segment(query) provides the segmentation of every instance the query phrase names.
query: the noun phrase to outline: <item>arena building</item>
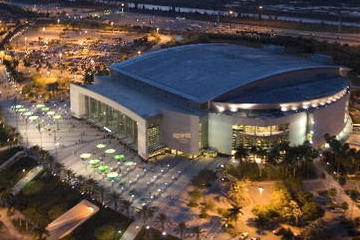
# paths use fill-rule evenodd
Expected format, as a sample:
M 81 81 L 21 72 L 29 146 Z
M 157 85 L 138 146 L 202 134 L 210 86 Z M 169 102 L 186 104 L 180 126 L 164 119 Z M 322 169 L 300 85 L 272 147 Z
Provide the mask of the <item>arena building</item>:
M 93 85 L 80 85 L 72 84 L 70 89 L 72 113 L 74 117 L 85 119 L 103 128 L 137 151 L 142 158 L 147 159 L 163 151 L 169 151 L 187 155 L 193 157 L 210 150 L 225 154 L 232 154 L 238 145 L 250 146 L 255 145 L 267 146 L 287 139 L 294 146 L 308 141 L 316 146 L 324 144 L 324 134 L 336 135 L 340 139 L 345 139 L 351 131 L 352 123 L 348 114 L 349 86 L 346 76 L 348 69 L 334 64 L 324 56 L 297 57 L 283 53 L 279 48 L 267 47 L 260 49 L 228 44 L 196 44 L 177 47 L 155 51 L 110 66 L 111 74 L 106 77 L 98 77 Z

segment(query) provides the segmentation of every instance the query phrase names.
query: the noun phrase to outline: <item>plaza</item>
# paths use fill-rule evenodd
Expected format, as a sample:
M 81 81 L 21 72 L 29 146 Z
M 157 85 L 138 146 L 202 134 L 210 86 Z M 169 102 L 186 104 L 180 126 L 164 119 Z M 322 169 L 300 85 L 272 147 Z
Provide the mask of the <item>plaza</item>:
M 132 149 L 117 138 L 111 135 L 102 128 L 92 124 L 72 118 L 69 109 L 69 104 L 64 103 L 34 104 L 19 103 L 9 100 L 1 105 L 7 109 L 4 113 L 5 118 L 14 126 L 16 126 L 23 137 L 24 142 L 29 146 L 37 145 L 50 152 L 62 164 L 67 168 L 88 179 L 93 179 L 110 191 L 116 191 L 121 198 L 131 202 L 130 213 L 131 217 L 135 216 L 137 211 L 147 204 L 158 208 L 162 212 L 167 212 L 170 224 L 168 230 L 170 234 L 175 228 L 175 222 L 187 221 L 193 218 L 193 213 L 182 211 L 178 206 L 187 202 L 182 193 L 189 187 L 192 178 L 196 176 L 202 169 L 211 169 L 215 171 L 221 164 L 225 164 L 229 160 L 225 158 L 210 158 L 200 157 L 196 160 L 170 154 L 158 157 L 157 161 L 147 163 Z M 114 208 L 108 198 L 103 200 L 102 204 Z M 117 209 L 125 215 L 129 214 L 126 209 Z M 211 236 L 210 229 L 202 235 Z M 221 224 L 212 226 L 220 229 Z

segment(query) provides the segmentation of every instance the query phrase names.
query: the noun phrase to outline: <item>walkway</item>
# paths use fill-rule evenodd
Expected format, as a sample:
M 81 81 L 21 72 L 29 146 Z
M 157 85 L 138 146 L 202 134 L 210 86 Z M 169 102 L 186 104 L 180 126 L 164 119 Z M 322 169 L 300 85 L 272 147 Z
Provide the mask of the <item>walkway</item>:
M 20 151 L 18 152 L 2 164 L 0 166 L 0 172 L 5 169 L 9 166 L 13 164 L 20 159 L 20 157 L 24 156 L 25 152 L 24 151 Z
M 30 170 L 24 177 L 19 180 L 13 188 L 12 191 L 13 194 L 15 195 L 21 191 L 21 189 L 22 189 L 31 181 L 41 172 L 43 171 L 43 166 L 37 166 Z
M 137 235 L 138 235 L 142 228 L 142 223 L 141 223 L 138 221 L 133 221 L 128 227 L 122 236 L 120 240 L 131 240 L 135 239 Z
M 69 234 L 79 226 L 98 212 L 99 208 L 95 205 L 86 200 L 82 200 L 82 201 L 69 210 L 49 224 L 46 228 L 49 233 L 47 240 L 57 240 L 63 238 Z

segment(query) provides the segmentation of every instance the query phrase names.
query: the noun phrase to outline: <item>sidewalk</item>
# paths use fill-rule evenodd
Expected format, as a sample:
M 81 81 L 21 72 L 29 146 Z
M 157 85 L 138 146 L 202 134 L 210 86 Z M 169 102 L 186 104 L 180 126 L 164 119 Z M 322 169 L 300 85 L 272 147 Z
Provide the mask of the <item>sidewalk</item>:
M 13 188 L 12 191 L 13 194 L 15 195 L 21 191 L 21 189 L 22 189 L 31 181 L 41 172 L 43 171 L 43 166 L 37 166 L 30 170 L 23 178 L 19 180 Z

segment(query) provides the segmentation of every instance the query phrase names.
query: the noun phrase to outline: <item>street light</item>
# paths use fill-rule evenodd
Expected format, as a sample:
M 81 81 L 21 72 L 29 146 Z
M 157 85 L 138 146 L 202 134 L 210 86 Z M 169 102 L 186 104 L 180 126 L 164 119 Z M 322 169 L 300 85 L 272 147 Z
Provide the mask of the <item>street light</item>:
M 159 27 L 157 27 L 156 29 L 157 35 L 159 32 Z
M 262 13 L 263 7 L 264 6 L 260 5 L 258 7 L 258 15 L 259 19 L 262 19 Z

